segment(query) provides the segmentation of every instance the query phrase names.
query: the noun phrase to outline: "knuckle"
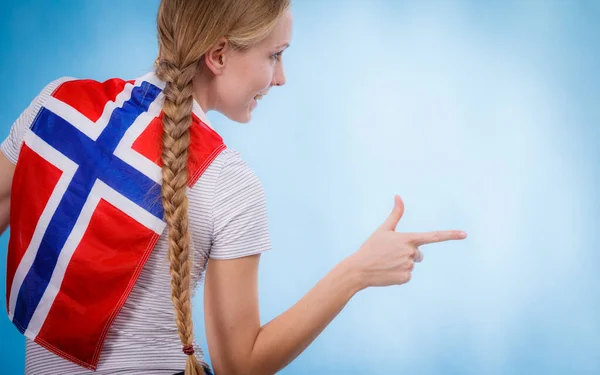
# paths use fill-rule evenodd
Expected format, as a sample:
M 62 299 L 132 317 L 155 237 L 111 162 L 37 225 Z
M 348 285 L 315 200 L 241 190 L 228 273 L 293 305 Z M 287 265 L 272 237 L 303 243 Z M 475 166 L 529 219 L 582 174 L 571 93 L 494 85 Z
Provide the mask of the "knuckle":
M 402 270 L 396 274 L 396 280 L 395 284 L 399 285 L 407 283 L 411 278 L 411 271 L 406 270 Z
M 410 234 L 402 234 L 402 239 L 404 243 L 411 244 L 415 242 L 416 241 L 416 237 L 414 235 Z

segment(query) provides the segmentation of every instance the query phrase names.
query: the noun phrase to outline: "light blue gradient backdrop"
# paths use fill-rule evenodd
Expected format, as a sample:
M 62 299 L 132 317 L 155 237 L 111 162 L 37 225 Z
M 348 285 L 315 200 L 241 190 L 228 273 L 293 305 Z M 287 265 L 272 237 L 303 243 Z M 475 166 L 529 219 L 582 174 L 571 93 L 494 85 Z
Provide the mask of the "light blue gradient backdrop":
M 260 270 L 261 319 L 264 324 L 294 304 L 339 261 L 354 252 L 391 211 L 395 192 L 404 199 L 406 210 L 398 231 L 463 229 L 470 235 L 466 241 L 424 246 L 425 259 L 406 286 L 372 289 L 359 293 L 333 322 L 299 358 L 280 373 L 290 374 L 600 374 L 600 277 L 597 270 L 600 259 L 600 149 L 600 1 L 319 1 L 296 0 L 293 45 L 284 55 L 288 84 L 274 90 L 260 103 L 250 124 L 237 124 L 212 111 L 208 116 L 229 146 L 241 152 L 265 184 L 273 250 L 263 255 Z M 6 136 L 13 121 L 45 84 L 63 75 L 101 79 L 112 77 L 134 78 L 151 69 L 156 52 L 155 25 L 156 1 L 10 1 L 0 4 L 2 104 L 0 136 Z M 0 321 L 0 361 L 3 375 L 24 372 L 24 342 L 5 316 Z M 196 334 L 206 347 L 202 318 L 202 301 L 195 301 Z M 5 255 L 1 256 L 1 288 L 5 288 Z M 0 240 L 3 255 L 9 238 L 6 233 Z

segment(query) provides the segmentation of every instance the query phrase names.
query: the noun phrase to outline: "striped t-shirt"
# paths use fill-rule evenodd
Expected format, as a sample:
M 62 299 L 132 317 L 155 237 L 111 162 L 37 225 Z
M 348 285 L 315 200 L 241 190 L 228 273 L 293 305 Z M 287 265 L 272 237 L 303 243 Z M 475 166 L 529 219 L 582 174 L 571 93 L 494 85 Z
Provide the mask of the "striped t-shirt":
M 128 298 L 110 328 L 100 356 L 97 370 L 93 372 L 57 356 L 27 338 L 25 375 L 115 374 L 158 374 L 171 375 L 184 369 L 186 355 L 181 351 L 182 345 L 178 336 L 171 296 L 167 238 L 165 229 L 149 258 Z M 192 280 L 192 291 L 200 286 L 206 265 L 201 262 L 198 255 L 201 251 L 208 259 L 231 259 L 260 253 L 271 249 L 264 192 L 261 181 L 237 151 L 225 148 L 208 167 L 192 188 L 188 189 L 191 253 L 193 257 Z M 50 83 L 32 102 L 14 123 L 8 136 L 0 146 L 1 150 L 12 163 L 16 164 L 23 139 L 43 102 L 65 78 Z M 196 341 L 195 354 L 200 361 L 205 361 L 204 354 Z M 202 333 L 204 329 L 195 324 L 195 332 Z

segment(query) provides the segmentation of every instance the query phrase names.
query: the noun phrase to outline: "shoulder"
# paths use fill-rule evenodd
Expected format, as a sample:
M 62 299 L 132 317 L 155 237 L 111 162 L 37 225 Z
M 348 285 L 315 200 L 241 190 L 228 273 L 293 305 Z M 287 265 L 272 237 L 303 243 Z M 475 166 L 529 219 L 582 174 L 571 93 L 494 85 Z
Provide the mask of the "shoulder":
M 32 101 L 27 109 L 34 116 L 41 108 L 50 96 L 52 96 L 57 90 L 60 87 L 66 83 L 76 81 L 76 78 L 65 76 L 54 80 L 48 83 L 39 93 Z
M 126 80 L 122 78 L 110 78 L 103 80 L 104 81 L 88 78 L 84 78 L 64 77 L 54 82 L 59 82 L 54 89 L 54 96 L 59 95 L 66 96 L 71 93 L 80 93 L 87 94 L 87 96 L 81 97 L 82 100 L 100 96 L 107 96 L 109 97 L 124 91 L 125 86 L 128 85 L 133 86 L 141 83 L 134 80 Z
M 57 88 L 66 82 L 74 80 L 72 77 L 61 77 L 45 85 L 41 91 L 31 100 L 28 106 L 24 109 L 11 126 L 9 134 L 0 146 L 1 150 L 12 163 L 16 164 L 21 146 L 28 129 L 31 128 L 38 114 L 47 101 L 49 97 L 53 95 Z
M 213 218 L 216 230 L 223 225 L 233 217 L 243 212 L 256 211 L 260 211 L 264 210 L 265 202 L 265 194 L 262 182 L 254 170 L 238 151 L 231 149 L 224 150 L 218 168 L 218 173 L 212 203 Z
M 262 181 L 251 166 L 239 151 L 231 148 L 225 148 L 214 159 L 206 169 L 192 188 L 188 190 L 188 194 L 190 201 L 190 205 L 195 206 L 201 202 L 209 203 L 210 207 L 210 212 L 219 216 L 223 213 L 230 210 L 235 206 L 238 208 L 252 202 L 261 201 L 264 199 L 264 191 Z
M 230 149 L 223 153 L 223 158 L 212 203 L 212 218 L 213 230 L 210 257 L 214 259 L 230 259 L 259 253 L 271 249 L 271 244 L 268 223 L 268 215 L 265 194 L 261 180 L 249 164 L 239 152 Z
M 103 81 L 87 78 L 77 78 L 69 76 L 63 76 L 48 83 L 31 102 L 28 108 L 30 112 L 37 112 L 47 99 L 52 96 L 60 100 L 69 98 L 70 100 L 83 101 L 101 97 L 107 97 L 114 100 L 114 96 L 124 91 L 126 84 L 132 86 L 136 84 L 136 80 L 126 80 L 122 78 L 110 78 Z
M 90 95 L 82 95 L 86 91 L 90 94 L 92 94 L 91 90 L 97 90 L 102 86 L 112 86 L 119 85 L 119 82 L 123 82 L 122 87 L 128 82 L 120 79 L 112 79 L 104 82 L 100 82 L 90 79 L 80 79 L 68 76 L 63 76 L 52 81 L 45 85 L 41 91 L 35 96 L 23 114 L 28 115 L 27 121 L 30 125 L 38 111 L 48 102 L 49 97 L 57 97 L 60 101 L 61 97 L 70 96 L 74 96 L 81 100 L 89 99 Z
M 219 195 L 226 196 L 236 192 L 242 193 L 242 190 L 251 188 L 255 194 L 259 190 L 261 194 L 263 187 L 261 181 L 255 171 L 245 159 L 241 153 L 231 148 L 227 148 L 219 155 L 217 168 L 218 174 L 215 198 L 218 200 Z

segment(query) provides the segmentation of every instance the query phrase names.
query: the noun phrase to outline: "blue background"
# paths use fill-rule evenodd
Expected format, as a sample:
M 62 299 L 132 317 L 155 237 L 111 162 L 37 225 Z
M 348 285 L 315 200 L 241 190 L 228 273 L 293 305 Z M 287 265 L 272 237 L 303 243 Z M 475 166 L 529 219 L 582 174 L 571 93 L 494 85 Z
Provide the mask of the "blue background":
M 284 55 L 288 84 L 274 90 L 260 103 L 250 124 L 237 124 L 212 111 L 208 116 L 229 147 L 239 150 L 262 180 L 266 193 L 273 250 L 263 255 L 260 270 L 261 319 L 264 324 L 294 304 L 338 262 L 355 251 L 389 214 L 395 193 L 404 198 L 406 209 L 397 231 L 466 230 L 468 240 L 424 246 L 425 261 L 416 268 L 409 285 L 367 290 L 358 294 L 305 352 L 280 374 L 600 374 L 600 277 L 598 273 L 600 236 L 600 22 L 600 1 L 336 1 L 296 0 L 293 45 Z M 62 75 L 103 80 L 112 77 L 134 78 L 151 69 L 156 55 L 155 17 L 158 1 L 9 1 L 0 4 L 1 79 L 5 86 L 1 94 L 0 137 L 5 138 L 13 121 L 46 84 Z M 20 374 L 24 367 L 24 341 L 5 315 L 0 321 L 0 361 L 3 374 Z M 205 346 L 201 292 L 195 302 L 196 336 Z M 5 290 L 5 258 L 2 254 L 0 290 Z M 5 251 L 9 235 L 0 236 L 0 248 Z

